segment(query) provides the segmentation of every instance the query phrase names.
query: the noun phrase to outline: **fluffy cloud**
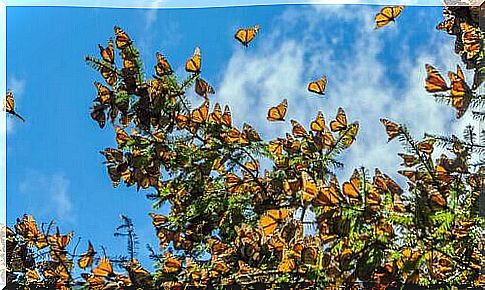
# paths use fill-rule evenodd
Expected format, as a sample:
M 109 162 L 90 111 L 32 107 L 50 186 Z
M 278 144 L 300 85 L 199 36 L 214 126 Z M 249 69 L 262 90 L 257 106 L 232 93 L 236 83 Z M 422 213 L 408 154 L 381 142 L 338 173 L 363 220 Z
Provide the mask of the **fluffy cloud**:
M 32 198 L 32 195 L 42 194 L 47 198 L 40 204 L 40 208 L 34 208 L 33 210 L 56 220 L 61 220 L 72 224 L 75 220 L 71 198 L 68 191 L 70 182 L 63 174 L 55 173 L 57 174 L 48 175 L 37 172 L 29 172 L 28 179 L 19 184 L 19 192 L 26 198 Z
M 232 105 L 235 122 L 248 121 L 261 131 L 266 138 L 274 138 L 290 130 L 290 125 L 270 123 L 265 120 L 268 107 L 278 104 L 285 97 L 289 103 L 288 119 L 296 119 L 306 126 L 315 116 L 317 111 L 322 110 L 328 121 L 335 116 L 338 107 L 344 108 L 350 121 L 359 120 L 360 130 L 357 141 L 349 152 L 344 155 L 346 167 L 342 173 L 347 178 L 355 167 L 364 166 L 372 170 L 376 167 L 394 175 L 400 161 L 396 153 L 400 151 L 398 142 L 386 143 L 387 137 L 378 119 L 384 117 L 406 124 L 417 137 L 422 137 L 424 131 L 439 134 L 455 133 L 461 136 L 461 127 L 470 119 L 465 117 L 463 121 L 453 122 L 454 110 L 445 105 L 439 104 L 424 90 L 425 63 L 431 63 L 443 71 L 455 67 L 460 61 L 452 52 L 452 40 L 446 41 L 434 37 L 425 44 L 419 44 L 419 52 L 413 51 L 417 57 L 411 56 L 411 49 L 406 42 L 406 33 L 417 33 L 400 31 L 399 25 L 392 24 L 384 29 L 375 31 L 373 21 L 375 7 L 350 7 L 321 5 L 308 9 L 289 8 L 275 22 L 270 32 L 263 30 L 255 46 L 245 49 L 237 48 L 228 62 L 222 80 L 218 86 L 215 101 Z M 323 98 L 317 98 L 306 91 L 307 83 L 323 74 L 328 75 L 327 95 Z M 395 64 L 388 65 L 381 55 L 386 52 L 386 41 L 404 39 L 399 58 Z

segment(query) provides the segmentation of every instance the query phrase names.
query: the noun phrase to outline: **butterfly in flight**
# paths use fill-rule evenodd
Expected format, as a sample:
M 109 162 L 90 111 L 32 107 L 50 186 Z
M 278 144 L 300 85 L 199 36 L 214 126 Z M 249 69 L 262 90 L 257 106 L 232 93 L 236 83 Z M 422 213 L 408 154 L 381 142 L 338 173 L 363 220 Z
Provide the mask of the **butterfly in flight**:
M 241 43 L 246 47 L 248 47 L 250 42 L 253 40 L 258 33 L 260 28 L 260 25 L 255 25 L 254 27 L 244 28 L 239 29 L 235 34 L 235 39 L 239 41 Z
M 375 29 L 378 29 L 390 23 L 390 22 L 394 22 L 395 20 L 401 13 L 404 8 L 404 6 L 388 6 L 383 8 L 382 8 L 380 12 L 375 16 L 375 21 L 376 25 Z
M 449 90 L 449 88 L 445 80 L 438 70 L 437 70 L 432 66 L 428 64 L 425 64 L 427 75 L 425 82 L 425 89 L 429 92 L 441 92 Z
M 324 95 L 327 82 L 327 80 L 326 76 L 322 76 L 321 78 L 315 81 L 310 82 L 308 85 L 308 91 L 312 92 L 319 95 Z
M 17 117 L 18 118 L 22 121 L 25 122 L 25 119 L 18 114 L 15 110 L 15 105 L 14 96 L 12 92 L 10 90 L 8 93 L 7 91 L 6 99 L 4 102 L 4 109 L 7 113 Z
M 287 103 L 287 99 L 284 99 L 281 103 L 274 107 L 272 107 L 268 110 L 267 119 L 267 120 L 272 121 L 282 121 L 286 120 L 284 119 L 286 115 L 288 105 Z

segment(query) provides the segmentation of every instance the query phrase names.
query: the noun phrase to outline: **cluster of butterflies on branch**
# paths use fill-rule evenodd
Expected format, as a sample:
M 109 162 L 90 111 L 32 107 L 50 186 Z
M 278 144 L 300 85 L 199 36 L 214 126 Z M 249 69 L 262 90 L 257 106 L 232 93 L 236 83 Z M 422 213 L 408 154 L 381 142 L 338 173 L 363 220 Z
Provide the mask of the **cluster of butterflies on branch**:
M 484 52 L 482 43 L 483 33 L 478 26 L 478 19 L 480 11 L 480 7 L 445 7 L 444 12 L 445 20 L 437 26 L 437 29 L 445 31 L 449 34 L 455 36 L 455 52 L 460 55 L 467 69 L 474 69 L 474 74 L 473 83 L 469 85 L 460 66 L 458 64 L 456 72 L 449 71 L 447 75 L 450 82 L 450 86 L 439 72 L 432 66 L 426 63 L 426 69 L 427 75 L 425 88 L 429 93 L 434 93 L 437 98 L 445 98 L 457 111 L 456 118 L 461 118 L 467 111 L 471 104 L 474 107 L 481 106 L 479 97 L 473 93 L 479 88 L 483 81 L 483 73 L 482 69 L 483 65 Z M 445 94 L 449 91 L 449 95 Z
M 448 281 L 480 284 L 480 261 L 484 259 L 476 238 L 482 222 L 476 215 L 484 175 L 469 168 L 471 145 L 454 138 L 450 150 L 452 156 L 443 155 L 435 160 L 432 155 L 439 141 L 431 136 L 417 142 L 404 126 L 387 119 L 380 119 L 390 140 L 398 139 L 407 151 L 399 154 L 405 169 L 398 171 L 408 180 L 409 190 L 405 191 L 393 178 L 377 169 L 371 174 L 364 168 L 355 169 L 348 180 L 340 183 L 334 170 L 344 166 L 337 158 L 353 144 L 359 131 L 359 123 L 349 121 L 342 107 L 330 121 L 319 111 L 307 127 L 296 120 L 289 120 L 292 130 L 283 136 L 266 142 L 250 124 L 234 125 L 230 106 L 215 103 L 212 107 L 209 96 L 216 91 L 201 77 L 202 61 L 200 48 L 196 48 L 184 66 L 188 76 L 180 81 L 167 58 L 159 52 L 152 77 L 145 78 L 139 53 L 129 35 L 119 27 L 114 27 L 115 38 L 105 47 L 99 45 L 100 58 L 86 57 L 86 62 L 99 72 L 105 83 L 95 82 L 97 94 L 90 115 L 102 129 L 109 120 L 115 131 L 116 147 L 102 150 L 109 177 L 114 187 L 120 184 L 154 190 L 147 196 L 155 202 L 154 208 L 169 203 L 169 216 L 154 212 L 149 213 L 159 244 L 159 250 L 150 249 L 157 268 L 153 274 L 143 268 L 135 257 L 121 260 L 111 257 L 103 250 L 101 255 L 89 241 L 85 253 L 76 254 L 78 244 L 72 245 L 73 233 L 62 234 L 50 225 L 39 227 L 31 215 L 18 220 L 13 230 L 7 227 L 8 266 L 10 274 L 21 273 L 16 279 L 26 285 L 51 286 L 62 289 L 83 285 L 91 289 L 121 289 L 126 286 L 146 289 L 183 289 L 187 286 L 197 287 L 264 284 L 295 283 L 295 289 L 313 288 L 317 283 L 340 286 L 365 281 L 380 289 L 405 283 L 415 284 Z M 426 90 L 435 93 L 450 91 L 451 102 L 461 117 L 468 106 L 470 89 L 460 68 L 448 74 L 450 86 L 436 69 L 427 64 Z M 384 7 L 375 17 L 376 29 L 394 21 L 403 10 L 402 6 Z M 284 100 L 268 109 L 266 118 L 270 122 L 287 122 L 288 100 Z M 247 48 L 261 28 L 257 26 L 237 30 L 234 38 Z M 320 95 L 326 94 L 327 76 L 308 83 L 308 91 Z M 193 109 L 185 94 L 193 86 L 203 102 Z M 115 48 L 120 55 L 121 67 L 117 65 Z M 115 272 L 115 266 L 124 269 L 123 273 Z M 271 163 L 263 167 L 261 159 Z M 15 113 L 12 96 L 11 112 Z
M 15 223 L 14 231 L 7 226 L 5 230 L 6 234 L 7 261 L 6 265 L 10 275 L 23 271 L 22 284 L 33 289 L 71 289 L 85 285 L 92 289 L 118 289 L 125 287 L 142 287 L 151 281 L 151 274 L 141 266 L 136 258 L 116 263 L 125 270 L 125 274 L 115 273 L 113 265 L 105 254 L 100 257 L 89 240 L 86 252 L 80 254 L 76 253 L 80 239 L 73 248 L 73 233 L 61 234 L 59 228 L 54 229 L 53 224 L 43 224 L 39 227 L 35 219 L 29 215 L 25 215 Z M 74 272 L 76 264 L 83 273 Z M 78 274 L 82 277 L 74 277 Z

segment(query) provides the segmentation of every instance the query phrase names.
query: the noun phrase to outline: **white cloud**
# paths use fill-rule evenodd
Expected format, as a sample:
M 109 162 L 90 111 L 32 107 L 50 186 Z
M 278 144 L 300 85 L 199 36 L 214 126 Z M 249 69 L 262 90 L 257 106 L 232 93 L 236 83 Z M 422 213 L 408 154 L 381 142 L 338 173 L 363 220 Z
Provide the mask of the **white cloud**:
M 75 220 L 72 201 L 68 191 L 70 182 L 68 178 L 63 174 L 55 173 L 57 174 L 48 175 L 34 171 L 29 171 L 28 178 L 19 185 L 19 192 L 26 198 L 32 198 L 32 195 L 37 194 L 42 194 L 44 198 L 42 203 L 36 204 L 41 208 L 34 208 L 34 210 L 38 210 L 44 215 L 57 220 L 69 223 L 73 223 Z M 55 217 L 51 216 L 55 213 Z
M 318 110 L 322 110 L 328 121 L 335 116 L 338 107 L 344 107 L 350 121 L 359 120 L 360 130 L 357 141 L 345 155 L 346 168 L 343 173 L 347 178 L 355 167 L 363 166 L 372 170 L 377 167 L 394 176 L 400 161 L 396 153 L 402 150 L 397 142 L 387 143 L 387 136 L 378 119 L 384 117 L 406 124 L 416 137 L 422 137 L 424 132 L 443 134 L 456 131 L 460 122 L 453 123 L 454 110 L 445 105 L 439 104 L 424 89 L 425 63 L 430 63 L 445 71 L 454 68 L 459 61 L 452 51 L 452 38 L 445 42 L 434 37 L 426 44 L 418 44 L 421 50 L 416 58 L 410 58 L 410 46 L 406 46 L 405 32 L 399 30 L 399 21 L 379 30 L 374 30 L 373 17 L 375 10 L 370 7 L 321 6 L 304 10 L 291 8 L 285 11 L 273 25 L 274 31 L 263 31 L 255 41 L 255 45 L 247 49 L 236 48 L 226 67 L 222 80 L 217 89 L 216 101 L 230 104 L 233 110 L 233 117 L 239 126 L 243 120 L 249 121 L 268 138 L 279 136 L 290 129 L 290 125 L 269 123 L 265 119 L 268 108 L 287 98 L 289 103 L 288 120 L 294 118 L 307 126 Z M 380 54 L 387 49 L 385 39 L 392 41 L 404 38 L 399 61 L 394 67 L 382 62 Z M 306 90 L 307 83 L 323 74 L 328 76 L 327 94 L 323 99 L 312 96 Z M 391 73 L 400 75 L 402 82 L 397 83 Z M 294 37 L 295 29 L 300 29 Z

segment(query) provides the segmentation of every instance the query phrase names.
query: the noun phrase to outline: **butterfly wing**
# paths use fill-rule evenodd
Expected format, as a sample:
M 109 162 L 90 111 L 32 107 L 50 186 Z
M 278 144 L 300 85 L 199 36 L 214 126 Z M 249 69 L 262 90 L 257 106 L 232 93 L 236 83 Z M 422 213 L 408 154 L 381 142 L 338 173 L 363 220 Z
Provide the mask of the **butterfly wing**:
M 161 77 L 171 73 L 173 72 L 171 66 L 166 58 L 161 54 L 157 52 L 156 57 L 157 55 L 157 65 L 155 66 L 156 74 Z
M 330 127 L 333 133 L 334 132 L 339 132 L 347 129 L 347 118 L 345 112 L 342 108 L 339 108 L 335 119 L 330 123 Z
M 235 39 L 245 46 L 248 47 L 250 42 L 253 40 L 259 31 L 260 27 L 261 26 L 257 25 L 256 26 L 249 28 L 242 28 L 237 30 L 235 34 Z
M 354 170 L 354 172 L 349 181 L 344 182 L 343 187 L 343 194 L 349 197 L 350 198 L 358 198 L 360 194 L 361 185 L 360 174 L 357 170 Z
M 207 82 L 201 78 L 197 78 L 195 86 L 195 92 L 199 95 L 205 98 L 207 98 L 208 94 L 214 94 L 215 92 L 213 88 Z
M 120 27 L 116 26 L 114 28 L 116 36 L 116 45 L 118 49 L 123 49 L 130 45 L 131 44 L 131 40 L 127 33 L 123 31 Z
M 382 8 L 380 12 L 375 16 L 376 29 L 378 29 L 388 24 L 396 19 L 401 13 L 404 7 L 402 6 L 396 6 L 390 7 L 392 6 L 389 6 Z
M 115 58 L 113 41 L 111 38 L 108 42 L 108 46 L 105 48 L 98 44 L 99 50 L 100 50 L 100 54 L 103 60 L 109 63 L 114 64 L 114 56 Z
M 319 111 L 315 120 L 311 122 L 310 127 L 313 131 L 321 133 L 326 131 L 326 129 L 325 120 L 322 112 L 320 111 Z
M 230 109 L 228 105 L 225 105 L 224 110 L 224 112 L 222 116 L 222 124 L 228 127 L 232 127 L 232 117 Z
M 284 99 L 280 104 L 275 107 L 271 107 L 268 111 L 267 118 L 267 120 L 272 121 L 282 121 L 286 120 L 284 119 L 286 115 L 288 105 L 287 103 L 287 99 Z
M 390 141 L 402 133 L 401 126 L 396 123 L 393 122 L 386 119 L 381 118 L 380 121 L 385 127 L 386 131 L 386 133 L 388 136 L 388 142 Z
M 325 87 L 326 89 L 327 80 L 326 76 L 323 76 L 322 78 L 316 81 L 310 82 L 308 85 L 308 91 L 321 95 L 324 95 Z
M 207 120 L 208 116 L 209 105 L 208 102 L 204 102 L 199 108 L 195 109 L 192 113 L 192 120 L 194 123 L 201 124 L 205 122 Z
M 185 69 L 187 72 L 194 73 L 200 73 L 201 65 L 201 55 L 200 48 L 198 47 L 196 47 L 193 55 L 190 59 L 186 61 Z
M 80 268 L 84 269 L 91 266 L 92 265 L 94 260 L 95 252 L 94 248 L 90 241 L 88 243 L 88 248 L 86 252 L 86 253 L 83 254 L 78 261 L 78 264 Z
M 437 70 L 432 66 L 428 64 L 425 65 L 427 74 L 426 81 L 425 88 L 428 92 L 440 92 L 447 91 L 449 88 L 445 80 Z
M 113 268 L 111 263 L 107 257 L 102 257 L 99 262 L 97 266 L 92 270 L 92 274 L 99 277 L 107 277 L 113 274 Z

